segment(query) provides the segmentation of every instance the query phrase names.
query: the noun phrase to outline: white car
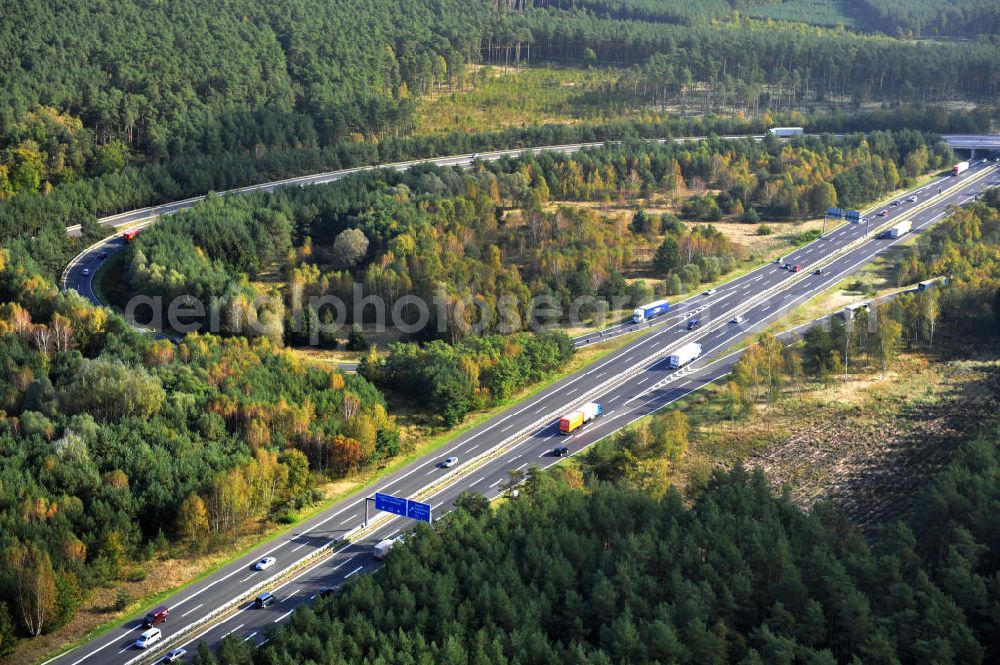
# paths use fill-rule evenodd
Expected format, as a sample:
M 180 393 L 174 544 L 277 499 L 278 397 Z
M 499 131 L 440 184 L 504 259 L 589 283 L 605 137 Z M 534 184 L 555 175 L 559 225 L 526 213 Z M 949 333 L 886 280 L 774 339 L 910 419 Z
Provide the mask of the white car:
M 149 628 L 140 634 L 139 638 L 134 643 L 137 648 L 144 649 L 149 647 L 160 640 L 161 636 L 161 631 L 157 628 Z
M 257 570 L 262 571 L 267 569 L 273 566 L 276 562 L 276 557 L 264 557 L 255 564 L 254 567 Z
M 91 272 L 89 268 L 85 268 L 82 270 L 82 274 L 86 276 L 90 275 Z
M 441 464 L 442 468 L 451 468 L 455 466 L 459 461 L 457 457 L 452 456 L 445 459 Z
M 707 296 L 714 295 L 717 291 L 718 290 L 714 288 L 710 288 L 703 293 Z
M 177 648 L 168 652 L 164 658 L 162 662 L 169 663 L 173 663 L 182 660 L 186 654 L 186 649 L 182 648 Z
M 743 316 L 739 315 L 738 314 L 735 318 L 730 321 L 730 325 L 741 325 L 744 321 L 745 320 Z
M 907 201 L 912 203 L 917 201 L 918 200 L 916 196 L 915 195 L 911 195 L 911 196 L 907 198 Z

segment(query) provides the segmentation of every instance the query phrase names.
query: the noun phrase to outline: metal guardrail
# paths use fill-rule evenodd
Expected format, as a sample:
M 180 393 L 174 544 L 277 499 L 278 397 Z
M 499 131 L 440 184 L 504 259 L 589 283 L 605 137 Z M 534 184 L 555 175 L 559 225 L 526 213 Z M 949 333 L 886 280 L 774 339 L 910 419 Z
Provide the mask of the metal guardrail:
M 385 515 L 347 533 L 343 538 L 333 540 L 302 557 L 290 565 L 223 604 L 211 612 L 160 641 L 154 651 L 145 652 L 126 662 L 126 665 L 134 665 L 158 656 L 165 647 L 235 608 L 250 598 L 313 561 L 338 549 L 335 545 L 350 543 L 398 516 Z M 486 451 L 458 467 L 445 477 L 418 490 L 413 497 L 431 496 L 505 453 L 527 435 L 552 420 L 557 415 L 573 407 L 569 406 L 550 412 L 514 433 Z M 651 363 L 656 362 L 692 339 L 717 330 L 728 315 L 703 328 L 688 333 L 674 343 L 651 354 L 627 371 L 613 376 L 575 399 L 570 404 L 582 404 L 622 383 L 643 371 Z M 809 275 L 809 271 L 802 271 L 745 301 L 729 312 L 731 316 L 737 316 L 756 306 L 776 293 L 787 289 Z M 854 240 L 822 259 L 826 262 L 834 260 L 868 240 L 868 235 Z M 926 199 L 908 212 L 915 213 L 950 195 L 950 189 Z M 988 169 L 971 178 L 962 181 L 960 186 L 966 186 L 988 175 L 993 169 Z M 874 229 L 874 234 L 896 222 L 888 220 Z

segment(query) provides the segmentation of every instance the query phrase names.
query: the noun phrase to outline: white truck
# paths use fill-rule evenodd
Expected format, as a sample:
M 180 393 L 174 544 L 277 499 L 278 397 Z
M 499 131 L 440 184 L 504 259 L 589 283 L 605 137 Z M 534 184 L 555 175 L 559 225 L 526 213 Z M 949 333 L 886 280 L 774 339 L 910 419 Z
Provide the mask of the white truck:
M 773 127 L 768 130 L 768 134 L 774 135 L 779 138 L 785 138 L 803 135 L 804 131 L 802 127 Z
M 953 175 L 957 176 L 966 171 L 970 168 L 970 163 L 967 161 L 962 161 L 955 165 L 952 171 Z
M 384 560 L 397 541 L 394 539 L 385 539 L 376 544 L 373 549 L 373 555 L 375 559 L 379 561 Z
M 694 342 L 689 342 L 678 349 L 667 358 L 668 368 L 675 369 L 682 367 L 701 356 L 702 350 L 702 346 Z
M 893 239 L 899 238 L 912 230 L 912 222 L 908 220 L 897 223 L 887 231 L 887 237 Z

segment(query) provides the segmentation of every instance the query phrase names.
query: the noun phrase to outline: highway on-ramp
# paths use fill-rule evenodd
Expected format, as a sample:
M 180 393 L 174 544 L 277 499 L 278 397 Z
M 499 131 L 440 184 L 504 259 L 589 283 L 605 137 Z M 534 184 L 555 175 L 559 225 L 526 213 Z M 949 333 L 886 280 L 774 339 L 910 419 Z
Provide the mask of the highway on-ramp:
M 379 481 L 374 487 L 340 502 L 282 536 L 263 545 L 165 601 L 170 608 L 170 620 L 160 625 L 166 646 L 175 647 L 203 639 L 214 645 L 225 635 L 261 644 L 269 627 L 285 622 L 293 609 L 325 588 L 334 587 L 377 566 L 370 553 L 373 544 L 410 526 L 401 518 L 379 514 L 369 529 L 360 529 L 364 514 L 364 498 L 376 491 L 417 498 L 433 504 L 436 517 L 444 513 L 461 492 L 472 490 L 491 498 L 500 493 L 511 471 L 548 466 L 559 461 L 550 453 L 556 444 L 567 445 L 574 454 L 625 425 L 725 375 L 740 352 L 721 354 L 802 302 L 842 280 L 899 241 L 865 236 L 865 224 L 842 224 L 819 239 L 792 252 L 784 261 L 802 266 L 802 272 L 791 272 L 776 264 L 767 264 L 719 286 L 714 294 L 694 296 L 674 305 L 667 315 L 653 321 L 646 334 L 462 435 L 440 452 L 425 457 Z M 919 202 L 894 208 L 891 220 L 911 219 L 916 233 L 944 217 L 948 206 L 964 203 L 997 179 L 993 163 L 977 165 L 962 177 L 942 177 L 914 192 Z M 144 654 L 131 646 L 138 634 L 138 621 L 133 619 L 53 660 L 61 665 L 102 664 L 120 665 L 144 655 L 151 659 L 163 650 Z M 592 399 L 605 407 L 602 417 L 568 437 L 556 433 L 557 415 Z M 704 353 L 701 359 L 678 371 L 667 368 L 662 358 L 680 343 L 690 340 L 703 344 Z M 264 609 L 252 609 L 250 594 L 262 588 L 275 594 L 279 602 Z M 252 564 L 264 556 L 275 556 L 277 564 L 266 572 L 253 571 Z M 461 462 L 453 469 L 441 469 L 439 461 L 454 454 Z M 350 537 L 351 543 L 339 548 L 328 548 L 331 543 Z M 689 332 L 686 322 L 696 317 L 701 325 Z M 291 573 L 262 587 L 263 582 L 286 571 Z M 737 314 L 743 318 L 738 324 L 730 322 Z M 317 553 L 307 564 L 302 559 Z

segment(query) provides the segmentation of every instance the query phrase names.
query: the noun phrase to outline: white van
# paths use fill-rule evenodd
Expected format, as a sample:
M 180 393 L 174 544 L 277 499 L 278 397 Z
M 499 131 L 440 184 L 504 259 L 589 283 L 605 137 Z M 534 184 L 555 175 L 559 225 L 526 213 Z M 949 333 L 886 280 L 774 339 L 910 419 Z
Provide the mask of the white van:
M 139 638 L 135 642 L 135 646 L 138 648 L 145 649 L 159 641 L 161 637 L 161 629 L 153 627 L 146 630 L 141 633 Z

